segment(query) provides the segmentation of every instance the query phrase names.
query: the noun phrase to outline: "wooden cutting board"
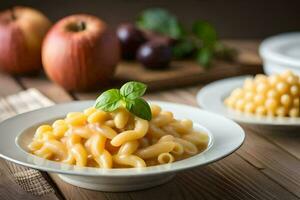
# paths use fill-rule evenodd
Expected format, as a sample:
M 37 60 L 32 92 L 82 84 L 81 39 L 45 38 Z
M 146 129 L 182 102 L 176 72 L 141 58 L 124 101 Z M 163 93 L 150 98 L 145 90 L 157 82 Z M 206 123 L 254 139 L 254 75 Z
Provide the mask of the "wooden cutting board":
M 134 80 L 146 83 L 150 90 L 154 90 L 171 88 L 190 85 L 198 83 L 205 83 L 228 77 L 241 75 L 262 73 L 261 60 L 257 53 L 258 41 L 241 40 L 234 40 L 230 41 L 226 41 L 223 43 L 235 48 L 239 52 L 237 57 L 234 62 L 227 62 L 219 60 L 214 61 L 209 69 L 205 69 L 192 60 L 174 61 L 170 64 L 170 68 L 163 70 L 153 70 L 147 69 L 137 62 L 121 62 L 118 66 L 116 74 L 116 79 L 122 82 L 125 82 L 129 80 Z
M 191 85 L 197 83 L 205 83 L 219 79 L 228 77 L 241 75 L 248 74 L 255 74 L 261 72 L 261 66 L 247 66 L 236 63 L 230 63 L 222 61 L 214 61 L 211 67 L 206 70 L 193 61 L 177 61 L 171 63 L 171 67 L 165 70 L 152 70 L 146 69 L 138 63 L 134 62 L 124 62 L 120 63 L 117 69 L 116 77 L 119 81 L 124 82 L 130 80 L 134 80 L 142 82 L 147 84 L 150 89 L 154 90 L 159 89 L 163 89 L 182 86 Z

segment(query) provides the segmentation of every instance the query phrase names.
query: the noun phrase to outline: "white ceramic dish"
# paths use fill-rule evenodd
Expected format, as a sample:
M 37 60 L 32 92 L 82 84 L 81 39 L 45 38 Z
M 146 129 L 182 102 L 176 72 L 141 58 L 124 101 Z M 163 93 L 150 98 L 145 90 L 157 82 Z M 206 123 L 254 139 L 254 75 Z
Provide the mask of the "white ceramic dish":
M 0 124 L 0 157 L 15 163 L 40 170 L 56 173 L 65 181 L 69 183 L 80 187 L 97 190 L 108 191 L 128 191 L 141 189 L 161 184 L 169 180 L 174 176 L 176 171 L 182 170 L 186 170 L 190 168 L 207 164 L 220 159 L 230 154 L 242 145 L 245 136 L 244 132 L 240 126 L 230 120 L 218 115 L 192 107 L 178 104 L 163 102 L 152 102 L 159 105 L 164 109 L 172 111 L 176 118 L 188 118 L 193 120 L 195 124 L 195 128 L 206 131 L 210 137 L 209 147 L 204 152 L 187 159 L 169 164 L 137 169 L 104 169 L 85 167 L 77 167 L 43 159 L 26 152 L 26 147 L 32 137 L 34 128 L 38 125 L 44 122 L 48 122 L 63 116 L 70 111 L 80 111 L 92 105 L 93 101 L 83 101 L 81 102 L 75 102 L 57 105 L 18 115 L 5 121 Z
M 269 128 L 273 127 L 282 128 L 292 128 L 300 126 L 300 118 L 278 117 L 261 117 L 253 115 L 243 113 L 227 108 L 224 104 L 224 99 L 229 96 L 232 91 L 236 88 L 243 86 L 244 81 L 248 76 L 240 76 L 242 77 L 237 77 L 225 79 L 211 83 L 206 86 L 199 91 L 197 95 L 197 101 L 200 106 L 204 109 L 225 116 L 238 122 L 248 124 L 255 125 L 270 126 Z
M 294 33 L 288 33 L 282 34 L 268 38 L 262 42 L 259 49 L 259 53 L 263 60 L 264 69 L 265 73 L 269 75 L 282 72 L 288 69 L 291 70 L 300 76 L 300 35 L 299 31 Z

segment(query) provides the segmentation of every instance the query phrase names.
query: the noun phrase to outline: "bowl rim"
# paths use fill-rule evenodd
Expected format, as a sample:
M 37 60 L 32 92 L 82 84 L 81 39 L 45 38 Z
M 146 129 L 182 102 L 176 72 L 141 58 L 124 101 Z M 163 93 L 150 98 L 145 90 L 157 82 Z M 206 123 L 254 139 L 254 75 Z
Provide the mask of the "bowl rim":
M 276 51 L 276 48 L 280 45 L 295 39 L 295 38 L 299 38 L 300 40 L 300 32 L 291 32 L 289 33 L 284 33 L 269 37 L 262 41 L 262 42 L 259 47 L 259 54 L 263 59 L 271 61 L 282 64 L 282 65 L 287 66 L 294 68 L 300 68 L 300 59 L 293 58 L 282 54 Z
M 157 104 L 163 107 L 176 108 L 180 109 L 180 112 L 172 110 L 173 114 L 180 113 L 185 113 L 188 115 L 198 116 L 205 115 L 208 119 L 202 119 L 206 122 L 211 117 L 218 121 L 225 123 L 226 126 L 230 125 L 230 127 L 235 133 L 228 133 L 236 140 L 229 143 L 220 145 L 222 141 L 219 140 L 226 138 L 219 133 L 214 133 L 217 129 L 211 130 L 211 127 L 207 127 L 200 123 L 213 134 L 214 143 L 208 150 L 189 158 L 169 164 L 160 165 L 143 168 L 117 169 L 106 169 L 86 167 L 78 167 L 44 159 L 33 155 L 28 156 L 24 151 L 23 153 L 16 144 L 17 136 L 23 131 L 33 125 L 45 121 L 45 119 L 54 119 L 53 116 L 60 117 L 62 112 L 69 112 L 75 108 L 85 108 L 92 105 L 94 101 L 80 101 L 70 103 L 58 104 L 21 114 L 6 120 L 0 123 L 0 136 L 3 135 L 4 130 L 10 128 L 14 143 L 11 151 L 19 151 L 17 152 L 12 152 L 8 155 L 9 150 L 5 150 L 5 147 L 0 146 L 0 157 L 12 162 L 28 167 L 40 170 L 45 171 L 63 174 L 86 176 L 120 176 L 124 177 L 129 176 L 143 176 L 175 172 L 181 170 L 185 170 L 190 168 L 208 164 L 215 161 L 223 158 L 229 155 L 239 148 L 243 143 L 245 138 L 245 134 L 242 128 L 234 122 L 224 117 L 205 111 L 195 107 L 179 104 L 160 101 L 148 101 L 151 103 Z M 27 128 L 13 125 L 18 122 L 19 123 L 26 119 L 31 121 L 31 124 L 27 124 Z M 222 152 L 217 155 L 218 148 L 222 147 L 226 147 L 226 152 Z M 11 156 L 15 154 L 27 157 L 17 160 L 18 156 Z M 33 162 L 41 162 L 41 164 L 37 164 Z M 207 159 L 208 155 L 212 158 Z M 190 114 L 186 113 L 187 110 Z M 11 141 L 8 142 L 12 145 Z

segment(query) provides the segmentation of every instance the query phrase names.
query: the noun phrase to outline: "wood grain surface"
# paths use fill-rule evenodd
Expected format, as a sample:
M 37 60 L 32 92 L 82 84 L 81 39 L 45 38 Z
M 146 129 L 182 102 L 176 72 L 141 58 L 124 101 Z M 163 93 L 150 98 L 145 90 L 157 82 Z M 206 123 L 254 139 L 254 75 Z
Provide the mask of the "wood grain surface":
M 254 199 L 270 200 L 272 199 L 285 200 L 300 199 L 300 136 L 297 132 L 287 133 L 286 132 L 278 133 L 266 132 L 261 129 L 257 129 L 253 130 L 253 127 L 243 126 L 246 132 L 246 139 L 244 144 L 238 151 L 223 159 L 215 163 L 209 165 L 178 173 L 174 179 L 166 184 L 156 187 L 139 191 L 118 193 L 100 192 L 79 188 L 63 182 L 56 174 L 49 174 L 52 180 L 51 184 L 59 192 L 41 197 L 36 197 L 22 191 L 19 186 L 15 184 L 9 173 L 6 163 L 0 159 L 0 199 L 69 199 L 80 200 L 84 199 L 115 200 L 133 200 L 144 199 L 142 200 L 172 199 L 176 200 L 183 199 Z M 44 77 L 19 77 L 15 78 L 0 73 L 0 96 L 8 95 L 22 90 L 28 88 L 34 87 L 38 89 L 49 98 L 58 103 L 66 102 L 71 100 L 94 99 L 99 95 L 99 92 L 91 93 L 68 93 L 60 87 L 52 83 Z M 193 106 L 198 106 L 195 97 L 196 93 L 204 84 L 197 84 L 190 87 L 185 87 L 153 92 L 148 93 L 144 98 L 154 100 L 161 100 L 181 103 Z M 249 46 L 248 51 L 253 55 L 258 53 Z

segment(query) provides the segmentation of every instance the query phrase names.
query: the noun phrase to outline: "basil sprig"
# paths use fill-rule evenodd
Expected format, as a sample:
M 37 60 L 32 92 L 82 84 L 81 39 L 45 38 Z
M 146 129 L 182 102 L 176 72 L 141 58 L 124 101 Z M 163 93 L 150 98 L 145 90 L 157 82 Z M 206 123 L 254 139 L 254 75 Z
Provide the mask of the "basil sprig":
M 177 59 L 188 58 L 194 58 L 201 66 L 205 67 L 209 67 L 213 59 L 214 58 L 218 58 L 231 61 L 236 57 L 237 52 L 233 49 L 225 45 L 218 39 L 217 32 L 214 26 L 207 22 L 202 20 L 198 20 L 193 23 L 192 27 L 183 26 L 175 15 L 164 9 L 160 8 L 151 8 L 143 11 L 138 17 L 136 21 L 136 25 L 141 29 L 150 30 L 154 32 L 158 33 L 171 38 L 175 41 L 172 45 L 172 51 L 173 57 Z
M 111 112 L 119 108 L 119 107 L 123 107 L 125 108 L 130 112 L 140 118 L 150 121 L 152 117 L 151 110 L 149 105 L 145 100 L 140 97 L 144 95 L 144 94 L 147 88 L 148 87 L 144 84 L 139 82 L 136 82 L 132 81 L 125 84 L 120 89 L 111 89 L 104 92 L 98 97 L 95 103 L 95 108 L 100 109 L 107 112 Z

